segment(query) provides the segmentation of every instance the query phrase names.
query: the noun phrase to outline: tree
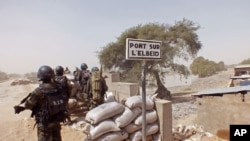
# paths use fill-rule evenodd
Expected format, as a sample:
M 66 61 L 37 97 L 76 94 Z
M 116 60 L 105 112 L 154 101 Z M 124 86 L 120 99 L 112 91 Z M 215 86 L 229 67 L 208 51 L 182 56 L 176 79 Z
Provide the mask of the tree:
M 245 64 L 250 64 L 250 58 L 243 60 L 240 64 L 244 65 Z
M 200 56 L 195 59 L 194 60 L 191 64 L 190 67 L 190 71 L 191 69 L 192 74 L 197 75 L 201 78 L 204 77 L 210 76 L 218 72 L 226 70 L 224 63 L 224 62 L 221 61 L 218 63 L 215 62 L 204 58 Z
M 219 61 L 221 62 L 217 63 L 217 71 L 225 71 L 226 69 L 226 67 L 223 61 Z
M 192 73 L 192 74 L 197 75 L 202 74 L 203 70 L 201 69 L 205 68 L 203 66 L 205 65 L 203 64 L 207 62 L 206 61 L 203 57 L 199 56 L 201 57 L 197 57 L 197 58 L 193 60 L 192 64 L 190 65 L 190 69 Z
M 0 71 L 0 81 L 8 79 L 8 77 L 7 73 Z
M 171 99 L 171 95 L 167 88 L 163 84 L 162 79 L 167 72 L 168 74 L 168 70 L 172 70 L 178 73 L 182 76 L 187 77 L 190 73 L 187 66 L 183 65 L 183 61 L 187 61 L 195 57 L 197 53 L 201 48 L 201 44 L 199 40 L 196 32 L 199 28 L 199 26 L 191 21 L 184 19 L 177 22 L 172 26 L 165 24 L 154 23 L 150 23 L 143 25 L 139 25 L 126 30 L 118 37 L 116 42 L 109 43 L 99 52 L 98 56 L 101 64 L 103 64 L 105 69 L 110 69 L 119 68 L 119 70 L 122 70 L 122 75 L 132 81 L 132 80 L 136 81 L 135 77 L 136 78 L 141 78 L 133 76 L 140 76 L 141 72 L 141 61 L 130 60 L 126 60 L 125 56 L 126 44 L 126 39 L 129 38 L 151 40 L 155 40 L 162 41 L 161 52 L 161 60 L 152 60 L 146 61 L 145 67 L 147 74 L 154 77 L 158 86 L 156 92 L 158 97 L 164 97 L 167 99 Z

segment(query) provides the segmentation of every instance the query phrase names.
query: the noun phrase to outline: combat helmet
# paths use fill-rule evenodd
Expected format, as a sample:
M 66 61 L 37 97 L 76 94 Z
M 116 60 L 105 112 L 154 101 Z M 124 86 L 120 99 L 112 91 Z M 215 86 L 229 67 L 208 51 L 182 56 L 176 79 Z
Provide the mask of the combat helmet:
M 49 80 L 53 78 L 54 77 L 54 73 L 51 67 L 46 65 L 44 65 L 40 67 L 37 74 L 37 78 L 40 80 Z
M 92 67 L 91 72 L 95 72 L 100 70 L 99 69 L 98 67 Z
M 56 75 L 63 75 L 64 71 L 64 68 L 61 66 L 57 66 L 55 69 L 55 70 Z
M 86 63 L 82 63 L 81 65 L 81 69 L 84 70 L 86 70 L 88 67 Z

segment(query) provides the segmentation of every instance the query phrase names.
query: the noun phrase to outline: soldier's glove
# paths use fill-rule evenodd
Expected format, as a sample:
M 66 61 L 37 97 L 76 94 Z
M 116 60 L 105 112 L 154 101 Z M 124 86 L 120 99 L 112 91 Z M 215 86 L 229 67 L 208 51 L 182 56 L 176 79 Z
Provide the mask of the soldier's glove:
M 19 114 L 21 112 L 25 110 L 25 107 L 19 106 L 14 106 L 14 108 L 15 114 Z

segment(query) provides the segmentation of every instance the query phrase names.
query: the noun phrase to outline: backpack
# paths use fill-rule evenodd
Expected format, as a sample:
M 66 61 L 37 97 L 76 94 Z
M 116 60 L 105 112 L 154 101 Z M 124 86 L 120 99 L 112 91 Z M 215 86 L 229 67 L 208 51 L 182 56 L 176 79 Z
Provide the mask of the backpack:
M 90 84 L 91 82 L 91 88 L 92 98 L 95 99 L 100 99 L 104 97 L 104 95 L 106 92 L 108 88 L 107 88 L 104 78 L 102 78 L 101 73 L 101 71 L 95 71 L 97 72 L 92 72 L 91 77 Z

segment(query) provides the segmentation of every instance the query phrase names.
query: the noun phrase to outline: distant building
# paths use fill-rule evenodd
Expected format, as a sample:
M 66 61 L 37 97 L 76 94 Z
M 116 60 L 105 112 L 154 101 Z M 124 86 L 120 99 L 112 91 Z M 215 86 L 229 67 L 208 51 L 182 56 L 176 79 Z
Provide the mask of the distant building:
M 250 65 L 239 65 L 235 67 L 234 68 L 234 77 L 233 75 L 230 79 L 230 83 L 229 81 L 228 87 L 230 87 L 239 86 L 237 85 L 242 86 L 250 85 Z
M 250 75 L 250 65 L 239 65 L 235 67 L 234 68 L 234 76 L 235 76 Z

